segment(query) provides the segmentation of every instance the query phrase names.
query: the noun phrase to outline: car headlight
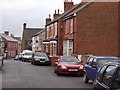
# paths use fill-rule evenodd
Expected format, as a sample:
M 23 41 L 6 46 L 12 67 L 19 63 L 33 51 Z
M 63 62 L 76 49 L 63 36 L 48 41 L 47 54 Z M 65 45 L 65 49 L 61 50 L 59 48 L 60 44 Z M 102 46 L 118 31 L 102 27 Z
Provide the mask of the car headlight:
M 85 67 L 81 65 L 79 68 L 79 69 L 83 69 Z
M 46 57 L 45 61 L 49 61 L 48 57 L 47 59 Z
M 33 59 L 35 60 L 39 60 L 41 59 L 35 58 Z
M 61 66 L 63 69 L 67 69 L 67 67 L 63 65 Z

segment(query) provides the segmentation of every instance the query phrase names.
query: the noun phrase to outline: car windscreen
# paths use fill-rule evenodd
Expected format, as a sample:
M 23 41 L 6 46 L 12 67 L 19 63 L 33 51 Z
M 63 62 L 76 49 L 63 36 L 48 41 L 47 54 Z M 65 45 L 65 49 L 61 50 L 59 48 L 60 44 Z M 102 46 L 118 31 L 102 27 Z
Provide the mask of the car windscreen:
M 81 62 L 75 57 L 62 57 L 58 60 L 61 62 L 77 62 L 75 63 Z
M 32 55 L 32 52 L 27 52 L 25 53 L 23 54 L 25 55 Z
M 34 53 L 34 57 L 47 57 L 46 53 L 40 53 L 42 52 L 38 53 Z
M 109 62 L 120 62 L 120 60 L 116 58 L 99 58 L 98 61 L 98 65 L 101 67 L 105 64 Z

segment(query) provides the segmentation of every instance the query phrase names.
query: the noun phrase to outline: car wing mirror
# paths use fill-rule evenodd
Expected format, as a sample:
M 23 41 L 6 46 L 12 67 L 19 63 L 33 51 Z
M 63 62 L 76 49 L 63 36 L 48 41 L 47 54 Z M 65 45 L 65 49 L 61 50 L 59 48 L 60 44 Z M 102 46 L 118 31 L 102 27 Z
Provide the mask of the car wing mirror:
M 83 63 L 83 60 L 81 60 L 80 63 Z

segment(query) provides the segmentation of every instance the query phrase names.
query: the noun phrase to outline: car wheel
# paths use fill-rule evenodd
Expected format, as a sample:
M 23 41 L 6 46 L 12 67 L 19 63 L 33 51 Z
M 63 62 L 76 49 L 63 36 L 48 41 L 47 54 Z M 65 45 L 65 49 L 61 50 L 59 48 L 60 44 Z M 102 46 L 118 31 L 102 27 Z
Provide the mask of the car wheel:
M 31 61 L 31 64 L 33 64 L 33 61 Z
M 55 74 L 57 70 L 57 66 L 55 66 L 54 68 L 54 72 Z
M 57 75 L 60 76 L 61 76 L 61 75 L 58 70 L 58 67 L 56 70 Z
M 85 73 L 84 78 L 84 82 L 87 83 L 89 82 L 89 80 L 87 76 L 86 75 Z
M 35 62 L 35 61 L 32 61 L 33 65 L 37 64 Z

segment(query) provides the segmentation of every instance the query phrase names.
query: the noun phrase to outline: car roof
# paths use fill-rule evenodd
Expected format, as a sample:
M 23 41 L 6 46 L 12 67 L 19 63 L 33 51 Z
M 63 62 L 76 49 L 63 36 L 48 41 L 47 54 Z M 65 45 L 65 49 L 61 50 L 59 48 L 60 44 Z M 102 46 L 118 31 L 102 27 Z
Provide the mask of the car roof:
M 47 54 L 44 52 L 33 52 L 36 53 L 42 53 Z
M 65 58 L 67 57 L 70 58 L 75 56 L 62 56 L 59 58 Z M 75 58 L 76 58 L 77 57 L 75 57 Z
M 89 57 L 100 58 L 117 58 L 119 57 L 111 56 L 91 56 Z
M 109 62 L 105 64 L 109 65 L 116 65 L 120 67 L 120 62 Z

